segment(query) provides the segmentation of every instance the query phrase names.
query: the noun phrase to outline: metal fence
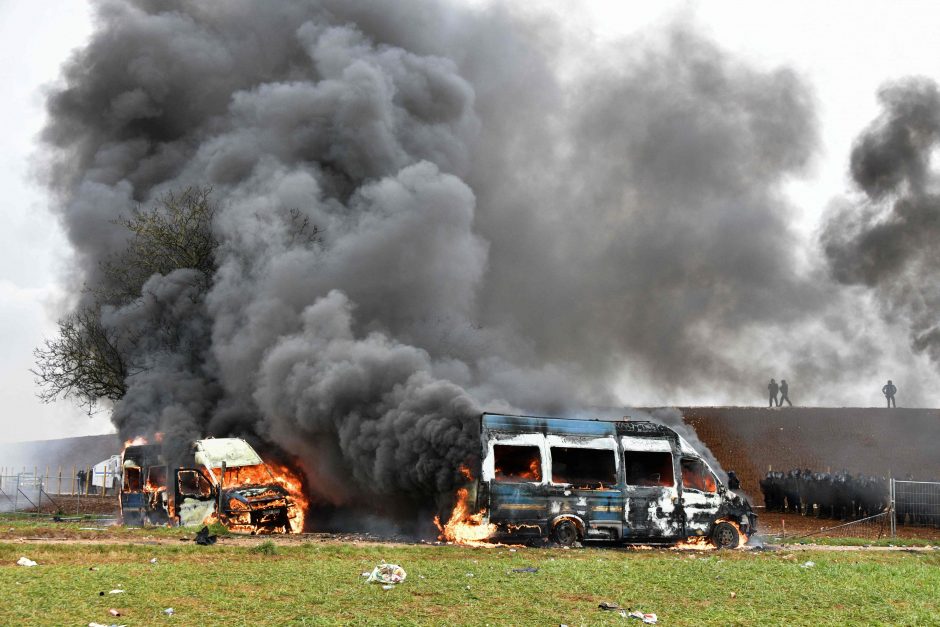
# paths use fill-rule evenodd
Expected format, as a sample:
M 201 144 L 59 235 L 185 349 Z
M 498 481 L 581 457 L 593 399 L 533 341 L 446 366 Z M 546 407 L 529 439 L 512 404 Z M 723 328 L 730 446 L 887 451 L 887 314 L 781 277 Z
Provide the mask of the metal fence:
M 892 506 L 891 528 L 892 536 L 896 535 L 896 526 L 918 526 L 940 528 L 940 482 L 930 482 L 899 480 L 891 479 L 890 484 L 890 498 Z

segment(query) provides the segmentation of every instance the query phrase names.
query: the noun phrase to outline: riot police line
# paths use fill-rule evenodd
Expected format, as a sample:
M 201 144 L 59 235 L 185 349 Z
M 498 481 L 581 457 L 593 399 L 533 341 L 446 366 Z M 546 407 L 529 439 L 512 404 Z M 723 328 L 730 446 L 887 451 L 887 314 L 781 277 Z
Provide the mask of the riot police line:
M 859 474 L 854 476 L 845 471 L 835 473 L 821 472 L 796 468 L 786 472 L 770 470 L 759 483 L 767 512 L 785 512 L 838 520 L 853 520 L 867 517 L 886 511 L 890 505 L 889 482 L 887 478 Z

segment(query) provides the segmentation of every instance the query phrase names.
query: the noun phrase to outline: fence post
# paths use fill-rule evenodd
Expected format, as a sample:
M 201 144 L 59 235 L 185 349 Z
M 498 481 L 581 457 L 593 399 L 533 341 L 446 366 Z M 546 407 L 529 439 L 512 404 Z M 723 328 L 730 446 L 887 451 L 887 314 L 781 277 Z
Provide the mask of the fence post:
M 59 465 L 58 470 L 58 476 L 57 495 L 61 495 L 62 481 L 62 469 L 61 465 Z
M 893 478 L 889 478 L 890 485 L 889 496 L 890 520 L 890 529 L 892 538 L 896 538 L 896 517 L 895 496 L 896 492 L 895 481 Z
M 16 485 L 16 489 L 14 499 L 14 513 L 18 512 L 17 511 L 19 488 L 20 474 L 17 475 Z

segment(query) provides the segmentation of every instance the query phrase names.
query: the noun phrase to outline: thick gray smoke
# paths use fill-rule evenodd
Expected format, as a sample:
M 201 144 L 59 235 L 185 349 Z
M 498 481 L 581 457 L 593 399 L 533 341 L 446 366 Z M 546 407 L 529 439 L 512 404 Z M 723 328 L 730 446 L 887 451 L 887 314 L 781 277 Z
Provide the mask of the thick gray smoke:
M 160 430 L 177 443 L 200 434 L 239 434 L 275 444 L 302 459 L 316 494 L 336 504 L 366 493 L 424 495 L 451 488 L 461 462 L 474 462 L 481 409 L 560 413 L 572 407 L 681 401 L 680 393 L 718 392 L 759 399 L 768 363 L 800 371 L 807 391 L 832 364 L 875 353 L 852 325 L 829 313 L 840 305 L 814 273 L 798 271 L 798 244 L 782 185 L 808 164 L 817 140 L 809 90 L 793 72 L 748 68 L 680 24 L 648 40 L 592 49 L 546 17 L 516 14 L 504 5 L 473 9 L 445 2 L 291 1 L 101 0 L 94 37 L 65 67 L 63 81 L 50 93 L 45 141 L 48 178 L 78 260 L 77 281 L 98 288 L 109 279 L 100 267 L 127 244 L 116 218 L 186 186 L 212 185 L 216 204 L 217 268 L 207 295 L 195 295 L 184 271 L 152 276 L 139 299 L 104 309 L 104 324 L 138 338 L 171 329 L 176 349 L 140 343 L 140 364 L 112 415 L 123 435 Z M 784 348 L 774 341 L 800 325 L 822 325 L 815 337 L 795 335 Z M 571 45 L 582 51 L 581 65 L 561 75 L 562 58 Z M 296 236 L 298 216 L 321 229 L 319 241 Z M 644 399 L 622 390 L 625 378 L 643 385 Z
M 822 241 L 835 279 L 847 284 L 858 284 L 871 288 L 885 318 L 904 325 L 909 329 L 911 348 L 928 355 L 935 365 L 940 365 L 940 328 L 936 312 L 940 309 L 940 261 L 935 251 L 940 231 L 940 198 L 938 194 L 936 172 L 931 170 L 931 157 L 940 144 L 940 92 L 935 82 L 929 79 L 908 79 L 884 86 L 878 93 L 883 112 L 858 138 L 851 155 L 851 169 L 853 180 L 865 195 L 860 199 L 843 199 L 831 208 L 822 235 Z

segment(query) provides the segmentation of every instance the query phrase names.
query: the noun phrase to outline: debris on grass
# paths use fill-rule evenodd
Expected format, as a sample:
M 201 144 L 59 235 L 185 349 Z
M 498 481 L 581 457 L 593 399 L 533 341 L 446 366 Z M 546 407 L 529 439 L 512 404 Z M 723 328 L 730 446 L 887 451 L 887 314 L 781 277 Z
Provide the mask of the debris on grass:
M 36 566 L 38 563 L 22 555 L 16 563 L 21 566 L 30 567 Z
M 107 625 L 95 622 L 90 622 L 87 627 L 126 627 L 128 626 L 121 624 L 123 625 L 113 624 Z
M 113 589 L 109 591 L 109 594 L 113 595 L 116 594 L 121 594 L 125 592 L 125 590 L 121 589 Z
M 112 616 L 117 617 L 121 616 L 121 612 L 118 609 L 114 608 L 110 608 L 108 612 Z
M 647 624 L 657 624 L 658 620 L 656 613 L 645 613 L 638 611 L 632 611 L 627 615 L 628 617 L 638 619 Z
M 367 583 L 377 583 L 395 585 L 401 583 L 405 580 L 407 575 L 405 571 L 401 566 L 394 564 L 383 563 L 374 568 L 372 572 L 368 575 Z
M 172 608 L 167 608 L 162 612 L 168 616 L 172 616 L 174 613 L 174 609 Z
M 196 535 L 194 541 L 196 544 L 204 546 L 213 545 L 217 542 L 218 536 L 210 533 L 208 526 L 204 526 Z
M 599 609 L 607 611 L 612 611 L 619 610 L 620 608 L 619 604 L 612 602 L 603 601 L 598 605 Z
M 152 564 L 156 564 L 158 561 L 159 560 L 155 557 L 150 560 L 151 565 Z
M 516 568 L 512 569 L 512 572 L 521 573 L 537 573 L 539 569 L 537 567 L 533 567 L 529 566 L 529 567 L 520 568 Z
M 811 568 L 815 567 L 815 563 L 812 561 L 807 561 L 800 565 L 801 568 Z

